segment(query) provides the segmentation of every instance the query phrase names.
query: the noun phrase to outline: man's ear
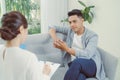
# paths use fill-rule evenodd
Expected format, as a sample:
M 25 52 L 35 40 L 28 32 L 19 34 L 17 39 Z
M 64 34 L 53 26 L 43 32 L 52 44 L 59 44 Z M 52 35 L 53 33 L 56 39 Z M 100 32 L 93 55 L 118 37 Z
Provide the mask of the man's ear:
M 83 21 L 81 22 L 84 22 L 84 18 L 80 19 Z
M 24 27 L 22 26 L 21 25 L 19 29 L 20 33 L 20 34 L 24 32 Z

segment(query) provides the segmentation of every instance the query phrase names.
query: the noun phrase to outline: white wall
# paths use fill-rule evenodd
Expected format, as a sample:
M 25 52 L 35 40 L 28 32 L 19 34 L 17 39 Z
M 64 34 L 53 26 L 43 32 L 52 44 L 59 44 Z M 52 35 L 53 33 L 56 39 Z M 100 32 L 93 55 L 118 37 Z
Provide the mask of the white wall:
M 47 32 L 48 32 L 48 26 L 51 25 L 62 25 L 61 20 L 65 18 L 67 14 L 66 14 L 68 10 L 68 1 L 66 0 L 41 0 L 41 29 L 42 33 Z
M 109 52 L 112 54 L 119 56 L 120 56 L 120 35 L 119 37 L 120 31 L 120 8 L 119 10 L 120 4 L 119 6 L 120 0 L 96 0 L 98 1 L 94 0 L 81 0 L 88 5 L 92 5 L 94 4 L 95 6 L 94 11 L 95 9 L 94 14 L 95 12 L 95 18 L 92 24 L 88 24 L 86 22 L 85 25 L 89 27 L 91 29 L 95 31 L 99 36 L 99 45 L 98 43 L 99 47 L 100 47 Z M 82 8 L 77 1 L 78 0 L 69 0 L 69 10 L 71 10 L 75 8 L 81 9 Z

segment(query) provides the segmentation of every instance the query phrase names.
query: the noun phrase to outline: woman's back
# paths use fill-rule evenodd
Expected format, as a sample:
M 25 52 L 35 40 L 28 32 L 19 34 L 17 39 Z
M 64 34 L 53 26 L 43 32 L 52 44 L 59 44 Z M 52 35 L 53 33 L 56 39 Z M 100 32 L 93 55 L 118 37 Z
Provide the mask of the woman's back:
M 24 15 L 17 11 L 10 11 L 12 12 L 5 13 L 2 18 L 1 20 L 1 24 L 2 24 L 0 28 L 0 37 L 4 40 L 6 41 L 5 45 L 0 51 L 0 80 L 38 80 L 42 79 L 43 80 L 43 76 L 41 73 L 42 73 L 42 70 L 39 70 L 39 67 L 37 59 L 35 55 L 28 51 L 24 50 L 18 47 L 26 40 L 28 33 L 28 24 L 26 19 Z M 46 65 L 43 70 L 45 70 L 43 73 L 48 79 L 44 79 L 45 80 L 49 80 L 48 76 L 50 72 L 50 67 Z
M 7 48 L 3 47 L 0 51 L 0 65 L 1 63 L 0 68 L 0 80 L 37 80 L 41 78 L 39 78 L 41 74 L 40 73 L 38 70 L 40 69 L 38 69 L 39 65 L 38 67 L 38 62 L 36 56 L 33 54 L 25 50 L 21 49 L 18 47 L 13 47 Z M 5 53 L 4 58 L 3 57 L 3 53 Z M 2 78 L 4 79 L 1 79 Z

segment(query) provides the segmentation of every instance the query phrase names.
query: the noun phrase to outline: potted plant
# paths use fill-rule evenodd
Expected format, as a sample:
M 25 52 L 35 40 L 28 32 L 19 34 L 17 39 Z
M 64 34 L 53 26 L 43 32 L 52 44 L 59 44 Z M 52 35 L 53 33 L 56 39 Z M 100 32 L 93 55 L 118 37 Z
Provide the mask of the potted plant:
M 78 1 L 84 8 L 84 9 L 80 11 L 82 12 L 84 19 L 84 21 L 88 21 L 88 23 L 92 23 L 92 21 L 94 17 L 93 12 L 92 13 L 91 8 L 92 8 L 96 7 L 92 5 L 93 6 L 86 6 L 82 1 L 78 0 Z
M 84 7 L 84 9 L 81 9 L 82 15 L 83 13 L 84 21 L 88 21 L 89 24 L 93 22 L 92 21 L 94 17 L 94 15 L 92 11 L 90 10 L 96 6 L 91 5 L 93 6 L 86 6 L 86 4 L 79 0 L 78 1 L 78 3 Z M 68 18 L 64 19 L 60 21 L 62 22 L 65 23 L 63 22 L 68 22 Z

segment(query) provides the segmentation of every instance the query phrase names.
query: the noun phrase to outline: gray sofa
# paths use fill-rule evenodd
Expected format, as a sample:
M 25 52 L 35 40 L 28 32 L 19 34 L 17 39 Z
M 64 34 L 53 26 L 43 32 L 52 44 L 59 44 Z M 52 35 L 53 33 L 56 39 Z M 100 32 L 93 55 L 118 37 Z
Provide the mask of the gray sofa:
M 42 33 L 44 34 L 39 34 L 29 35 L 27 39 L 24 44 L 26 45 L 26 49 L 36 54 L 39 60 L 51 61 L 54 62 L 62 64 L 63 63 L 62 60 L 62 54 L 63 52 L 61 50 L 54 48 L 52 42 L 53 44 L 53 41 L 48 33 Z M 120 74 L 120 63 L 119 58 L 112 55 L 99 48 L 98 49 L 100 53 L 104 64 L 106 76 L 110 79 L 108 80 L 120 80 L 120 77 L 117 75 Z M 63 80 L 66 70 L 67 72 L 68 67 L 66 66 L 60 66 L 54 74 L 51 79 L 52 80 Z M 57 33 L 57 34 L 59 37 L 60 38 L 65 41 L 66 37 L 66 36 L 60 33 Z M 98 80 L 95 78 L 88 78 L 90 79 L 86 79 L 89 80 Z M 4 43 L 1 41 L 0 39 L 0 43 Z

